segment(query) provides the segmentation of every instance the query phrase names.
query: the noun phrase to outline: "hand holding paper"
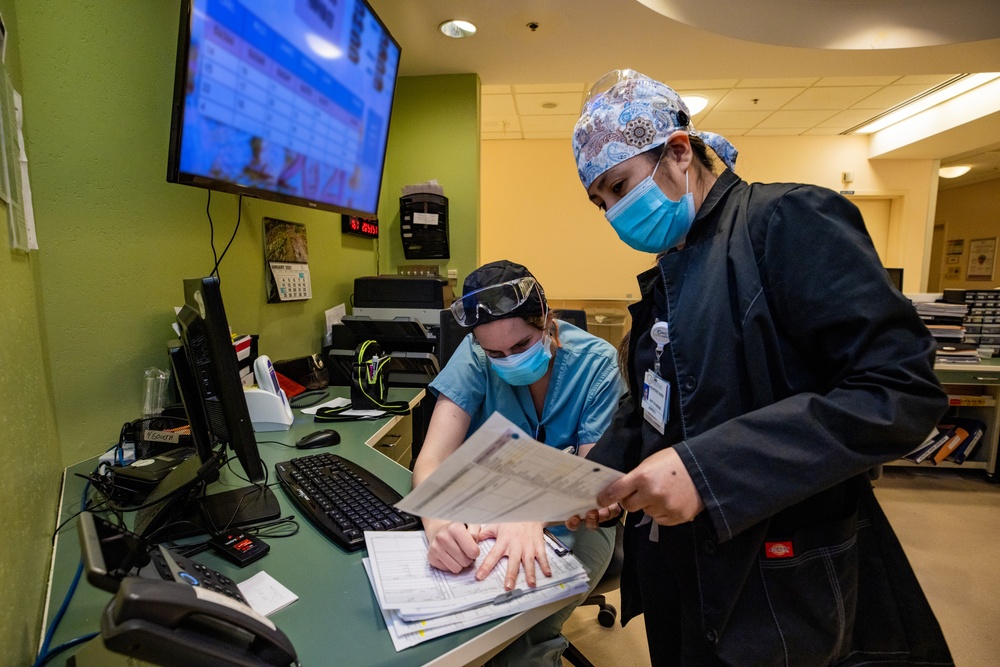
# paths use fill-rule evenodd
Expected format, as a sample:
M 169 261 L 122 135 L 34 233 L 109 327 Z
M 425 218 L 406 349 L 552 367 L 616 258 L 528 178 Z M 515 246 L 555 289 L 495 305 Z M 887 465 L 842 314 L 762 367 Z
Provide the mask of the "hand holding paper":
M 467 523 L 501 523 L 535 521 L 560 522 L 574 515 L 582 516 L 589 510 L 598 508 L 597 495 L 611 483 L 622 477 L 622 473 L 538 442 L 498 413 L 494 414 L 415 489 L 395 506 L 414 515 Z

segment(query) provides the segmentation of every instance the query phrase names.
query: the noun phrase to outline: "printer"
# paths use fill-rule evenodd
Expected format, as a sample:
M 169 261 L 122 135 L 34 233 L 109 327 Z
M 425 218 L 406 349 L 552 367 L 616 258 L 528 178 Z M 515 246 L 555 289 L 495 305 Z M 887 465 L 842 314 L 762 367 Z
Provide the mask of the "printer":
M 380 275 L 356 278 L 354 284 L 353 314 L 366 316 L 372 319 L 393 319 L 400 316 L 410 317 L 428 326 L 435 327 L 439 325 L 440 311 L 450 307 L 454 299 L 453 291 L 447 279 L 436 276 Z
M 389 383 L 398 386 L 426 386 L 437 374 L 458 343 L 469 331 L 457 327 L 448 309 L 455 298 L 448 279 L 437 276 L 382 275 L 355 278 L 352 315 L 343 317 L 342 323 L 331 328 L 331 344 L 323 350 L 332 385 L 349 385 L 356 346 L 366 340 L 374 340 L 393 357 L 387 368 Z

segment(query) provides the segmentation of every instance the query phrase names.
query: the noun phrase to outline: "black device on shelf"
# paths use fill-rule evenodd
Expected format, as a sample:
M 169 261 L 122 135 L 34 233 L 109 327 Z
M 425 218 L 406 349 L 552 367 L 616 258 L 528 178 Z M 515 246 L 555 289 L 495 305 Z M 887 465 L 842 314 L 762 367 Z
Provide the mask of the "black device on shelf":
M 145 538 L 155 536 L 159 539 L 197 533 L 215 534 L 225 529 L 278 517 L 280 511 L 276 496 L 262 484 L 266 479 L 238 372 L 235 353 L 217 277 L 184 280 L 185 304 L 176 319 L 181 333 L 181 345 L 172 347 L 171 357 L 179 390 L 191 427 L 192 438 L 198 452 L 171 471 L 155 488 L 136 515 L 135 531 Z M 234 453 L 247 477 L 255 485 L 203 497 L 204 486 L 218 478 L 218 471 L 226 461 L 229 450 Z
M 278 3 L 267 0 L 182 0 L 177 53 L 166 181 L 353 215 L 371 215 L 377 213 L 400 50 L 399 45 L 366 0 Z
M 358 464 L 336 455 L 322 453 L 277 463 L 275 467 L 282 487 L 288 496 L 317 529 L 347 551 L 355 551 L 365 547 L 363 532 L 367 530 L 386 531 L 419 529 L 421 524 L 418 518 L 392 507 L 402 496 L 372 473 Z

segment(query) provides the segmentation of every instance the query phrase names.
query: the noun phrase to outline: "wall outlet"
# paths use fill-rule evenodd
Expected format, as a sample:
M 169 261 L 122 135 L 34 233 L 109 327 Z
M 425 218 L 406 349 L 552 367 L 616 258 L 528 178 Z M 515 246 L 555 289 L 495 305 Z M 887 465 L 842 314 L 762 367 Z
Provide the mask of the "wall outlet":
M 457 269 L 448 269 L 447 272 L 447 277 L 450 279 L 457 279 L 458 276 Z

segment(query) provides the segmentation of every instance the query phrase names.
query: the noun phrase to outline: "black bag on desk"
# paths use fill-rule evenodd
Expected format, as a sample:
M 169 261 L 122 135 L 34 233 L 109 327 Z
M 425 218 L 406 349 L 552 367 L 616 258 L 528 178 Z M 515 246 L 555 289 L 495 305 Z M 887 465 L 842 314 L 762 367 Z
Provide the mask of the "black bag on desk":
M 321 355 L 316 354 L 298 358 L 273 362 L 275 371 L 301 385 L 308 390 L 314 390 L 325 389 L 329 383 L 329 378 Z
M 314 421 L 337 421 L 351 418 L 340 414 L 348 410 L 380 410 L 390 414 L 408 414 L 410 410 L 407 401 L 388 402 L 388 383 L 386 379 L 386 367 L 391 358 L 390 353 L 383 354 L 380 346 L 375 340 L 368 340 L 361 343 L 355 350 L 355 357 L 352 363 L 351 392 L 351 405 L 340 408 L 325 408 L 318 410 Z

